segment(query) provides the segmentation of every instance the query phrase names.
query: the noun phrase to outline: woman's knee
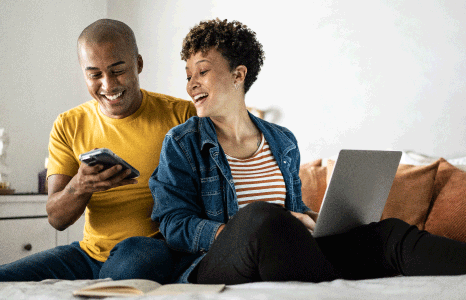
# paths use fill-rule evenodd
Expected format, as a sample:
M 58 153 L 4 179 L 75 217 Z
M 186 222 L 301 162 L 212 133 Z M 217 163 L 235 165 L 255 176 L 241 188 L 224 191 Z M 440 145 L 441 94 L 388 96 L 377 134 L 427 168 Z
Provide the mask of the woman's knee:
M 400 219 L 394 218 L 388 218 L 378 222 L 377 226 L 379 227 L 381 231 L 386 232 L 402 232 L 406 231 L 412 227 L 413 226 Z
M 245 235 L 256 235 L 259 231 L 263 233 L 263 231 L 273 231 L 277 230 L 277 226 L 281 225 L 294 218 L 284 207 L 274 204 L 258 201 L 247 205 L 246 207 L 240 209 L 233 219 L 229 223 L 227 226 L 233 226 Z
M 257 201 L 247 205 L 247 206 L 239 210 L 237 214 L 238 217 L 244 216 L 248 218 L 254 215 L 254 219 L 264 221 L 271 218 L 274 218 L 280 215 L 287 213 L 287 210 L 282 206 L 261 201 Z

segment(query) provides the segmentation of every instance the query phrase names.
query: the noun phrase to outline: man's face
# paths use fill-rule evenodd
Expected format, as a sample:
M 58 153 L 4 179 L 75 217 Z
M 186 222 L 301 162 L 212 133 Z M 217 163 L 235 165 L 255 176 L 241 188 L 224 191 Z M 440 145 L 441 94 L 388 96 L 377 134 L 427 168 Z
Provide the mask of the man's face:
M 100 109 L 102 113 L 111 118 L 120 119 L 131 115 L 140 107 L 142 100 L 142 94 L 140 90 L 138 74 L 141 73 L 143 65 L 142 57 L 139 54 L 136 58 L 134 53 L 121 38 L 115 41 L 99 43 L 82 42 L 79 49 L 80 60 L 80 64 L 84 74 L 88 90 L 91 95 L 100 105 Z

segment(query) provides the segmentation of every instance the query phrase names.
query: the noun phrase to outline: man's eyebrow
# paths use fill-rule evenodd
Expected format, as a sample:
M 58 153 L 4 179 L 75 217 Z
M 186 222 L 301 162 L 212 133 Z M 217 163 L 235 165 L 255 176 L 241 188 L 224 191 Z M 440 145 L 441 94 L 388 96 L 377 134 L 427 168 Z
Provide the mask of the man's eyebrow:
M 107 69 L 109 69 L 118 65 L 125 64 L 125 62 L 124 61 L 120 61 L 115 63 L 107 67 Z M 100 69 L 96 67 L 92 67 L 90 66 L 85 68 L 86 72 L 88 70 L 98 70 Z
M 117 62 L 107 67 L 107 69 L 108 69 L 115 66 L 122 64 L 126 64 L 125 63 L 124 61 L 121 61 Z

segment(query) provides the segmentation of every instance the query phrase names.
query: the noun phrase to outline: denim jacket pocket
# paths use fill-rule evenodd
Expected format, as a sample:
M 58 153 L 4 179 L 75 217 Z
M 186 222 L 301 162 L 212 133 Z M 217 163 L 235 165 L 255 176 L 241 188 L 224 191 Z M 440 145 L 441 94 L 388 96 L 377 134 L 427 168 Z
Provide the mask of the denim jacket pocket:
M 222 197 L 222 191 L 221 182 L 219 176 L 215 174 L 215 176 L 201 178 L 201 195 L 202 199 L 201 203 L 205 204 L 205 212 L 210 220 L 222 222 L 223 218 L 224 207 L 221 201 Z

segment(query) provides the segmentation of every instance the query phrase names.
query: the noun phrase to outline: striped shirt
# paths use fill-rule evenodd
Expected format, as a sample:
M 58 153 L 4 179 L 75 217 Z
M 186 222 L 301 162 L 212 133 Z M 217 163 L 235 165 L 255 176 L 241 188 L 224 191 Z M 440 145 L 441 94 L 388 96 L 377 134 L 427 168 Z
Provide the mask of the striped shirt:
M 262 141 L 257 151 L 250 158 L 244 159 L 240 159 L 234 158 L 226 154 L 227 159 L 229 163 L 235 186 L 239 208 L 241 208 L 254 201 L 264 201 L 279 204 L 284 206 L 286 195 L 286 188 L 283 176 L 264 136 L 262 134 Z

